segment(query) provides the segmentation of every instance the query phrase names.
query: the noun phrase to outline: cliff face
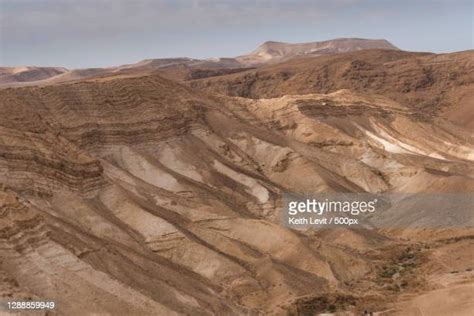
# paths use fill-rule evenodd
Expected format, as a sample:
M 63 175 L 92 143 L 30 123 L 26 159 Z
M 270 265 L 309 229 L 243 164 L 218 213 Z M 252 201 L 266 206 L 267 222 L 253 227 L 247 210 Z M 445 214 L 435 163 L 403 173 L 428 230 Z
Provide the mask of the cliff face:
M 342 230 L 303 233 L 285 229 L 280 223 L 283 192 L 450 192 L 472 192 L 474 188 L 474 142 L 471 130 L 458 121 L 468 106 L 459 101 L 430 112 L 399 97 L 389 99 L 392 87 L 390 80 L 403 80 L 403 85 L 420 93 L 429 93 L 449 80 L 440 81 L 444 72 L 436 67 L 437 57 L 420 56 L 418 72 L 432 61 L 431 81 L 423 85 L 404 60 L 369 61 L 334 62 L 318 91 L 334 93 L 297 95 L 317 88 L 297 85 L 290 95 L 269 99 L 250 99 L 208 94 L 154 75 L 134 78 L 104 78 L 69 84 L 0 90 L 0 253 L 3 296 L 55 298 L 60 313 L 163 314 L 242 314 L 250 312 L 281 313 L 302 304 L 301 296 L 333 297 L 339 308 L 373 306 L 382 309 L 398 295 L 387 284 L 394 286 L 401 280 L 384 280 L 380 269 L 397 261 L 405 244 L 396 239 L 393 232 Z M 262 74 L 273 70 L 269 68 L 258 72 L 248 72 L 245 76 L 256 76 L 250 95 L 256 97 L 285 94 L 285 80 L 262 79 Z M 198 86 L 209 91 L 244 84 L 241 74 L 221 77 L 220 81 L 199 81 Z M 421 273 L 399 275 L 414 288 L 423 281 Z M 295 64 L 294 78 L 305 78 L 310 72 Z M 310 305 L 317 311 L 326 312 L 332 303 L 328 300 L 322 305 Z M 455 70 L 455 83 L 467 80 L 461 71 Z M 449 237 L 470 235 L 468 231 L 449 232 Z M 380 74 L 381 66 L 389 73 L 398 72 L 400 77 Z M 460 56 L 454 63 L 462 62 L 463 68 L 471 65 Z M 416 241 L 417 232 L 402 232 Z M 349 81 L 354 90 L 341 90 Z M 310 78 L 326 75 L 318 70 Z M 386 95 L 368 93 L 377 90 Z

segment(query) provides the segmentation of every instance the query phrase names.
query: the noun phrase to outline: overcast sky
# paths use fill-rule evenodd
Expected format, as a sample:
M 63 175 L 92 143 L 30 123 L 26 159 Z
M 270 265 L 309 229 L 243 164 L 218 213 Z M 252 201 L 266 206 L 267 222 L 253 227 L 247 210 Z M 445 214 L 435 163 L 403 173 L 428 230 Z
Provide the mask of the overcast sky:
M 447 52 L 472 49 L 474 21 L 472 0 L 261 0 L 51 0 L 0 0 L 0 66 L 40 65 L 45 66 L 63 66 L 71 68 L 109 66 L 135 62 L 147 58 L 173 57 L 184 56 L 197 58 L 220 57 L 230 57 L 250 52 L 263 42 L 269 40 L 292 42 L 318 41 L 341 37 L 385 38 L 403 50 L 418 51 Z

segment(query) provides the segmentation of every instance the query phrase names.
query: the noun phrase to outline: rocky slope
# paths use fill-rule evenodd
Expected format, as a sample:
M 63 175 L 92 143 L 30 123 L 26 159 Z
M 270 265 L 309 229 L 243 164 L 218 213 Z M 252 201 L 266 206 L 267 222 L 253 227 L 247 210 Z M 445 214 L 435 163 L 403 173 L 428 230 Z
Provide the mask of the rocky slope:
M 453 55 L 415 55 L 412 62 L 401 52 L 382 53 L 388 61 L 373 58 L 367 71 L 356 65 L 378 50 L 353 55 L 335 57 L 317 94 L 300 85 L 287 96 L 283 81 L 261 81 L 261 72 L 248 71 L 258 77 L 247 99 L 206 93 L 155 75 L 135 77 L 103 77 L 62 85 L 0 89 L 0 196 L 0 292 L 3 298 L 56 299 L 58 314 L 77 315 L 98 313 L 142 315 L 157 314 L 276 314 L 317 312 L 401 309 L 406 316 L 413 308 L 413 293 L 444 286 L 460 292 L 459 286 L 471 283 L 473 276 L 468 256 L 454 265 L 445 259 L 456 249 L 466 255 L 472 248 L 472 230 L 333 230 L 313 232 L 292 231 L 281 225 L 282 192 L 474 192 L 474 137 L 470 123 L 463 118 L 473 106 L 458 93 L 470 90 L 470 52 Z M 237 74 L 221 77 L 220 81 L 193 81 L 201 90 L 218 91 L 243 77 Z M 438 98 L 447 102 L 434 112 L 414 102 L 425 97 L 428 103 Z M 419 69 L 426 67 L 431 60 L 431 84 L 420 86 Z M 443 62 L 456 55 L 451 63 L 455 86 L 448 85 Z M 294 77 L 305 78 L 306 70 L 295 61 Z M 394 81 L 414 90 L 413 95 L 404 95 Z M 378 67 L 387 67 L 390 75 L 376 75 Z M 445 280 L 455 268 L 459 272 L 457 280 Z M 314 77 L 325 73 L 313 69 Z M 422 297 L 424 303 L 433 298 Z

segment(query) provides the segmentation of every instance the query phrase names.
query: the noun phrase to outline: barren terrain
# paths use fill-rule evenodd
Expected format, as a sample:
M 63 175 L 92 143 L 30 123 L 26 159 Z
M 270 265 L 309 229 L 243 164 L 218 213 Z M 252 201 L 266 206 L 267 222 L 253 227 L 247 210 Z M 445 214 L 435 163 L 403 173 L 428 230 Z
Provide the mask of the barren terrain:
M 474 243 L 471 217 L 466 219 L 467 229 L 417 229 L 430 214 L 416 217 L 397 214 L 398 225 L 407 229 L 292 231 L 280 225 L 283 192 L 369 192 L 373 193 L 474 192 L 474 76 L 474 51 L 438 55 L 379 49 L 361 50 L 357 47 L 315 56 L 290 55 L 285 59 L 237 71 L 232 67 L 198 66 L 205 75 L 191 76 L 188 67 L 180 74 L 179 67 L 149 71 L 103 73 L 69 82 L 59 81 L 23 87 L 5 87 L 0 90 L 0 296 L 4 299 L 55 299 L 57 306 L 51 315 L 118 314 L 141 315 L 238 315 L 247 314 L 304 315 L 340 313 L 359 315 L 366 310 L 385 315 L 471 315 L 474 307 Z M 71 76 L 70 71 L 56 76 Z M 153 62 L 139 64 L 146 68 Z

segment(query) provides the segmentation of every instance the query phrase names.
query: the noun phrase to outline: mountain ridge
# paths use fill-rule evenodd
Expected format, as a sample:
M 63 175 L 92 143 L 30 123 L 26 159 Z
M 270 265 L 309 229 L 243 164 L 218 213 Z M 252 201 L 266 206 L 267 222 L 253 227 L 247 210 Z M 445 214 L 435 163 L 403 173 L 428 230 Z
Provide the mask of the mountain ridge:
M 231 58 L 220 58 L 196 59 L 187 57 L 165 58 L 153 58 L 145 59 L 135 63 L 103 68 L 87 68 L 69 69 L 58 67 L 23 67 L 25 70 L 12 74 L 10 69 L 21 69 L 21 67 L 0 67 L 0 87 L 35 85 L 48 85 L 57 83 L 110 75 L 124 75 L 147 73 L 162 69 L 185 67 L 192 69 L 233 69 L 263 66 L 268 63 L 275 63 L 284 61 L 295 57 L 337 54 L 362 49 L 398 49 L 386 40 L 378 40 L 354 38 L 340 38 L 336 39 L 318 42 L 298 43 L 288 43 L 272 41 L 264 42 L 251 53 Z M 36 70 L 34 72 L 28 68 Z
M 400 50 L 386 39 L 374 39 L 352 38 L 337 38 L 329 40 L 312 42 L 291 43 L 275 41 L 266 41 L 249 54 L 244 56 L 244 58 L 255 55 L 260 56 L 264 59 L 270 59 L 274 58 L 287 59 L 298 56 L 323 54 L 334 54 L 364 49 L 385 49 Z

